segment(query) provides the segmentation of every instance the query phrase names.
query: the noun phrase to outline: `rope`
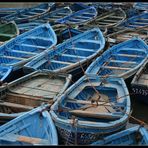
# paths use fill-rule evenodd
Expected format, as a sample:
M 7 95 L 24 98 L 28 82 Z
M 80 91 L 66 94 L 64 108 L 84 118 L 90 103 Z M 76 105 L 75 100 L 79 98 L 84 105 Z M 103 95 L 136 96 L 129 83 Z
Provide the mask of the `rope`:
M 96 90 L 96 89 L 92 84 L 90 80 L 87 75 L 86 75 L 84 70 L 82 66 L 79 58 L 77 54 L 76 55 L 76 51 L 75 54 L 77 57 L 79 64 L 80 67 L 83 73 L 86 77 L 92 88 L 94 89 L 98 96 L 100 96 L 100 94 L 98 90 Z M 130 117 L 139 122 L 141 125 L 146 124 L 148 124 L 136 118 L 131 115 L 127 115 L 129 116 L 130 119 Z M 69 32 L 69 36 L 71 39 L 72 36 L 69 27 L 70 29 L 70 25 L 68 24 L 66 24 Z M 103 76 L 104 78 L 102 81 L 106 79 L 108 76 L 109 78 L 109 74 L 107 74 Z M 126 96 L 129 96 L 129 94 L 122 96 L 116 99 L 118 100 Z M 107 102 L 107 101 L 103 104 L 100 105 L 104 105 L 109 102 Z M 131 59 L 132 62 L 136 57 L 134 57 L 132 61 Z M 74 46 L 74 44 L 72 43 L 73 48 Z M 113 107 L 112 103 L 114 102 L 110 102 Z M 126 63 L 125 61 L 124 65 Z M 122 110 L 121 112 L 123 112 Z

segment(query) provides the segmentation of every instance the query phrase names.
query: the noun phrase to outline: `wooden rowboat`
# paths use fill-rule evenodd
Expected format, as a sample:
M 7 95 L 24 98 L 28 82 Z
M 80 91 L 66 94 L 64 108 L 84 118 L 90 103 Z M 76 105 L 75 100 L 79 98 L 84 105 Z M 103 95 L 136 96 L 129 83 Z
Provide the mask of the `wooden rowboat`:
M 115 44 L 117 44 L 121 42 L 123 42 L 127 40 L 129 40 L 134 37 L 139 37 L 143 40 L 146 41 L 148 38 L 147 31 L 148 31 L 147 27 L 148 29 L 148 26 L 143 26 L 145 27 L 141 27 L 135 30 L 136 29 L 123 29 L 123 30 L 112 33 L 106 36 L 108 39 L 108 43 L 109 41 L 111 46 Z
M 59 31 L 64 25 L 65 29 L 67 26 L 62 24 L 57 24 L 55 23 L 57 19 L 63 18 L 64 17 L 72 13 L 71 9 L 69 7 L 65 7 L 63 8 L 57 9 L 53 11 L 51 11 L 37 18 L 26 23 L 19 23 L 17 24 L 19 29 L 21 33 L 28 31 L 36 27 L 45 23 L 49 22 L 53 29 L 54 29 L 54 27 L 58 28 Z
M 26 64 L 25 64 L 23 68 L 25 73 L 26 72 L 42 69 L 46 69 L 57 72 L 62 72 L 74 74 L 74 75 L 82 70 L 81 68 L 82 68 L 80 64 L 83 66 L 89 62 L 96 56 L 100 54 L 102 52 L 105 45 L 105 40 L 101 32 L 98 28 L 94 28 L 94 29 L 85 32 L 75 36 L 60 44 L 52 50 L 47 52 L 45 52 L 41 55 L 35 58 Z
M 51 10 L 51 9 L 54 5 L 56 3 L 44 3 L 40 4 L 34 7 L 28 8 L 26 8 L 15 13 L 2 17 L 1 16 L 1 20 L 6 21 L 14 21 L 17 23 L 15 24 L 20 23 L 27 22 L 32 19 L 36 18 L 46 13 Z
M 87 68 L 86 73 L 92 74 L 96 74 L 102 77 L 111 77 L 109 76 L 117 77 L 121 77 L 125 79 L 132 77 L 138 70 L 143 64 L 146 61 L 148 54 L 147 55 L 148 47 L 144 41 L 142 39 L 138 38 L 133 38 L 133 39 L 123 42 L 111 47 L 111 48 L 106 51 L 99 57 Z
M 94 75 L 85 75 L 65 91 L 63 95 L 58 97 L 57 101 L 52 105 L 50 111 L 53 121 L 54 121 L 60 137 L 64 142 L 64 144 L 85 145 L 91 144 L 93 142 L 102 137 L 104 137 L 125 128 L 129 117 L 130 111 L 130 100 L 127 87 L 123 79 L 117 78 L 111 78 L 103 79 Z
M 106 28 L 108 28 L 106 29 L 114 27 L 120 24 L 125 20 L 126 16 L 125 12 L 120 8 L 119 8 L 117 9 L 116 9 L 112 11 L 107 11 L 107 12 L 97 16 L 96 19 L 89 23 L 89 25 L 95 25 L 99 27 Z
M 71 81 L 71 75 L 63 74 L 59 74 L 48 71 L 36 71 L 32 73 L 31 73 L 20 78 L 5 85 L 1 86 L 0 91 L 1 96 L 0 103 L 0 122 L 1 124 L 6 122 L 11 119 L 18 116 L 22 112 L 28 111 L 36 107 L 40 106 L 43 102 L 46 103 L 52 104 L 55 100 L 56 96 L 60 95 L 66 90 L 69 85 Z
M 49 109 L 49 105 L 43 105 L 23 114 L 7 123 L 1 126 L 0 127 L 0 143 L 1 147 L 3 145 L 58 145 L 58 141 L 57 132 L 53 122 L 49 113 L 47 110 Z
M 0 53 L 1 51 L 0 60 L 0 65 L 11 66 L 12 66 L 13 70 L 14 71 L 22 67 L 26 62 L 30 60 L 38 54 L 44 51 L 49 49 L 57 43 L 57 39 L 55 34 L 53 30 L 49 24 L 44 24 L 30 31 L 24 33 L 18 36 L 0 47 Z

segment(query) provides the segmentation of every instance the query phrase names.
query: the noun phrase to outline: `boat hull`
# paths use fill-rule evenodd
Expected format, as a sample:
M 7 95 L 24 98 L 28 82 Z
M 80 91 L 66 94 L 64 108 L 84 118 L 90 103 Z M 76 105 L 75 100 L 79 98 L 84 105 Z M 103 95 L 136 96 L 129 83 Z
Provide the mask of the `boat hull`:
M 130 113 L 130 100 L 128 95 L 128 91 L 124 82 L 123 79 L 117 80 L 113 78 L 107 78 L 108 83 L 103 83 L 104 81 L 99 77 L 95 75 L 91 75 L 91 77 L 87 75 L 79 79 L 75 84 L 71 85 L 63 95 L 59 96 L 57 100 L 51 107 L 50 111 L 53 121 L 54 121 L 60 136 L 66 144 L 71 145 L 86 145 L 90 144 L 98 139 L 100 139 L 117 131 L 119 131 L 125 128 L 128 121 L 128 116 Z M 124 100 L 120 100 L 115 106 L 120 104 L 120 106 L 124 107 L 124 113 L 119 109 L 117 112 L 114 110 L 107 112 L 101 108 L 105 107 L 101 105 L 104 101 L 106 97 L 104 96 L 110 96 L 110 101 L 115 94 L 113 93 L 118 93 L 118 98 L 122 98 Z M 98 112 L 96 106 L 93 107 L 90 102 L 91 98 L 96 98 L 94 88 L 98 90 L 101 96 L 103 92 L 102 100 L 98 101 L 100 102 L 100 106 L 98 106 Z M 112 85 L 105 85 L 109 83 L 108 82 Z M 122 115 L 117 117 L 120 113 Z M 105 88 L 104 92 L 102 90 Z M 111 89 L 113 91 L 108 91 Z
M 144 86 L 136 85 L 137 84 L 133 84 L 131 85 L 131 89 L 132 93 L 131 91 L 133 98 L 134 98 L 141 102 L 146 103 L 144 104 L 148 104 L 148 87 Z

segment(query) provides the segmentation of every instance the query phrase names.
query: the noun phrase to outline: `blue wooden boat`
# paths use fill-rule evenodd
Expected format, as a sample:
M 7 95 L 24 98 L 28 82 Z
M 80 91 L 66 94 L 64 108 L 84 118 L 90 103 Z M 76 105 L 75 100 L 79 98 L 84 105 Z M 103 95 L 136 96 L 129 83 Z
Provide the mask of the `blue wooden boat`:
M 121 42 L 123 42 L 127 40 L 129 40 L 134 37 L 139 37 L 146 42 L 147 38 L 148 38 L 147 33 L 148 29 L 147 31 L 148 26 L 143 26 L 145 27 L 141 27 L 135 30 L 136 29 L 123 29 L 119 31 L 116 31 L 110 34 L 106 35 L 107 39 L 108 37 L 108 41 L 110 44 L 110 46 L 112 46 Z
M 129 18 L 127 19 L 119 25 L 116 27 L 121 28 L 137 28 L 141 27 L 146 26 L 148 25 L 148 12 L 147 12 L 140 14 Z
M 114 134 L 106 137 L 104 138 L 102 139 L 104 140 L 99 140 L 91 144 L 92 145 L 102 145 L 100 146 L 105 145 L 113 145 L 111 146 L 119 145 L 117 146 L 122 145 L 126 145 L 131 146 L 129 145 L 133 146 L 131 145 L 139 146 L 137 145 L 141 146 L 148 145 L 148 132 L 146 128 L 138 126 L 134 126 L 136 127 L 129 128 L 120 132 Z
M 2 66 L 0 66 L 0 85 L 2 85 L 2 83 L 6 81 L 8 77 L 12 70 L 12 67 Z
M 138 38 L 133 38 L 133 39 L 126 41 L 111 47 L 111 48 L 106 51 L 99 57 L 87 68 L 86 73 L 96 74 L 102 77 L 107 77 L 111 76 L 116 77 L 121 77 L 124 79 L 126 79 L 132 77 L 142 65 L 145 61 L 148 55 L 148 47 L 142 39 Z
M 23 66 L 26 62 L 30 60 L 37 55 L 45 50 L 47 50 L 56 45 L 57 41 L 57 39 L 55 33 L 49 24 L 44 24 L 30 31 L 20 35 L 6 43 L 1 46 L 0 49 L 1 54 L 0 57 L 0 65 L 12 66 L 13 67 L 13 71 L 17 70 Z
M 87 64 L 87 62 L 90 62 L 95 56 L 100 54 L 102 52 L 105 45 L 105 40 L 101 32 L 98 28 L 93 28 L 95 29 L 90 30 L 75 36 L 64 42 L 60 44 L 52 50 L 47 52 L 45 52 L 41 55 L 35 58 L 23 66 L 24 72 L 34 71 L 32 70 L 46 69 L 57 72 L 63 72 L 70 73 L 75 75 L 82 70 L 81 67 Z
M 68 24 L 72 25 L 73 24 L 77 24 L 81 25 L 79 24 L 84 24 L 89 22 L 93 20 L 97 15 L 97 10 L 93 7 L 88 7 L 90 8 L 83 9 L 74 13 L 71 14 L 63 18 L 59 19 L 56 21 L 57 23 Z
M 53 11 L 51 11 L 43 15 L 42 15 L 39 17 L 26 23 L 19 23 L 17 24 L 19 29 L 21 33 L 28 31 L 36 27 L 45 23 L 49 22 L 53 29 L 55 28 L 52 26 L 55 26 L 55 21 L 60 18 L 62 18 L 72 13 L 71 9 L 69 7 L 65 7 L 63 8 L 57 9 Z M 62 25 L 62 24 L 60 25 L 59 23 L 58 27 L 61 27 Z M 66 25 L 65 28 L 67 27 Z
M 6 21 L 15 21 L 16 23 L 20 23 L 27 22 L 32 19 L 39 17 L 39 16 L 44 14 L 51 10 L 52 6 L 53 8 L 55 3 L 43 3 L 41 4 L 40 4 L 34 7 L 28 8 L 26 8 L 15 13 L 2 17 L 1 16 L 1 20 Z
M 0 143 L 1 147 L 3 145 L 58 145 L 58 141 L 57 132 L 53 122 L 49 113 L 47 110 L 49 109 L 49 105 L 43 105 L 30 111 L 21 115 L 13 120 L 1 126 L 0 127 Z
M 36 71 L 32 73 L 31 73 L 20 78 L 0 87 L 0 114 L 0 124 L 4 123 L 13 118 L 16 117 L 23 112 L 27 111 L 39 106 L 44 102 L 45 103 L 51 104 L 55 101 L 56 97 L 57 96 L 63 94 L 64 92 L 70 84 L 71 82 L 72 76 L 68 74 L 55 73 L 50 71 Z
M 148 57 L 147 60 L 141 67 L 137 72 L 134 77 L 131 83 L 131 85 L 133 97 L 140 101 L 144 102 L 144 103 L 148 104 Z
M 34 21 L 39 22 L 45 22 L 43 23 L 47 22 L 50 22 L 51 25 L 53 21 L 54 24 L 55 21 L 64 17 L 71 14 L 72 12 L 72 10 L 68 7 L 62 7 L 64 8 L 57 9 L 53 11 L 47 13 L 39 17 L 37 17 L 39 18 Z
M 120 24 L 124 21 L 126 17 L 126 13 L 120 8 L 116 8 L 118 9 L 115 9 L 111 11 L 107 11 L 107 12 L 97 16 L 95 20 L 91 22 L 90 21 L 90 25 L 94 25 L 94 24 L 98 26 L 99 27 L 111 28 L 116 26 Z
M 148 3 L 146 2 L 136 2 L 134 5 L 135 10 L 136 9 L 146 11 L 144 10 L 148 11 Z
M 58 97 L 57 101 L 51 106 L 50 112 L 53 120 L 57 128 L 60 138 L 64 140 L 65 144 L 86 145 L 90 144 L 94 142 L 100 138 L 118 131 L 124 129 L 127 123 L 129 117 L 130 111 L 130 100 L 128 90 L 125 83 L 123 79 L 119 78 L 111 78 L 103 79 L 95 75 L 86 75 L 81 78 L 75 83 L 67 89 L 67 90 L 63 95 Z

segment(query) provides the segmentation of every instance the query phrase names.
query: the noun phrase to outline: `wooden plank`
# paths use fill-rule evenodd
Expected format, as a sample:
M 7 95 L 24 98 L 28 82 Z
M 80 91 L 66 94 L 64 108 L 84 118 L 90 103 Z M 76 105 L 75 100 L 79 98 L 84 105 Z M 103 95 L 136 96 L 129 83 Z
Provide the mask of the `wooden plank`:
M 131 57 L 133 58 L 142 57 L 144 56 L 136 55 L 124 54 L 118 54 L 117 52 L 116 56 Z
M 117 36 L 116 39 L 121 41 L 130 40 L 128 39 L 133 38 L 131 37 L 119 36 Z
M 15 104 L 17 103 L 4 102 L 0 102 L 0 106 L 5 106 L 10 107 L 17 108 L 21 109 L 20 108 L 22 109 L 29 110 L 33 109 L 33 107 L 25 105 Z
M 98 40 L 85 39 L 82 39 L 78 42 L 91 43 L 100 44 L 100 41 Z
M 131 68 L 120 67 L 110 66 L 103 66 L 100 68 L 112 69 L 125 70 L 130 70 Z
M 91 105 L 95 103 L 91 103 L 91 101 L 87 101 L 88 100 L 68 99 L 67 102 L 69 102 L 69 103 L 85 104 L 85 105 Z M 105 105 L 105 106 L 111 106 L 111 104 L 110 103 L 104 102 L 103 101 L 102 102 L 98 102 L 98 105 Z M 96 104 L 96 103 L 95 104 Z
M 72 48 L 68 47 L 67 49 L 72 50 L 78 50 L 88 52 L 86 51 L 90 52 L 94 52 L 92 53 L 96 52 L 92 49 L 84 48 L 80 48 L 76 47 Z
M 70 65 L 73 65 L 74 63 L 67 62 L 54 60 L 49 61 L 55 63 Z
M 101 20 L 102 20 L 115 14 L 114 11 L 113 13 L 109 13 L 108 15 L 98 17 L 96 20 L 96 21 Z M 98 21 L 98 23 L 99 23 L 99 22 Z
M 21 44 L 17 44 L 18 46 L 22 45 L 21 46 L 31 47 L 42 50 L 46 50 L 48 48 L 43 46 L 32 45 L 23 43 Z
M 99 21 L 98 24 L 101 25 L 107 25 L 111 23 L 103 22 Z M 102 21 L 103 21 L 103 20 L 102 19 Z
M 11 59 L 22 60 L 26 60 L 26 58 L 15 57 L 11 56 L 3 56 L 5 55 L 1 56 L 1 57 Z
M 29 54 L 36 55 L 36 53 L 27 51 L 17 50 L 11 50 L 12 52 L 16 52 L 25 54 Z
M 29 37 L 25 37 L 25 39 L 35 39 L 33 40 L 39 39 L 49 42 L 51 41 L 49 39 L 45 37 L 35 36 L 27 36 Z
M 10 142 L 11 140 L 16 141 L 23 142 L 27 143 L 35 145 L 33 144 L 50 144 L 50 142 L 49 141 L 44 139 L 31 137 L 19 135 L 17 134 L 8 134 L 0 138 L 1 139 L 8 141 L 10 138 Z
M 88 117 L 95 118 L 110 119 L 119 119 L 123 116 L 119 115 L 105 114 L 100 114 L 97 112 L 86 111 L 80 110 L 73 110 L 69 111 L 70 113 L 76 116 L 81 117 Z
M 4 35 L 4 33 L 0 33 L 0 36 L 3 36 L 12 38 L 14 35 L 15 34 L 9 34 L 5 33 Z
M 38 93 L 41 93 L 42 92 L 43 93 L 43 92 L 48 94 L 48 93 L 58 93 L 59 92 L 59 89 L 57 90 L 55 89 L 55 91 L 53 89 L 51 91 L 52 85 L 52 84 L 50 89 L 48 88 L 48 89 L 45 89 L 41 87 L 41 88 L 37 86 L 31 87 L 31 86 L 24 86 L 24 85 L 20 85 L 20 87 L 23 87 L 23 89 L 25 89 L 26 88 L 27 90 L 24 90 L 24 92 L 23 93 L 25 93 L 28 92 L 30 94 L 29 92 L 32 92 L 33 93 L 33 91 L 38 91 L 36 93 L 38 92 Z M 49 85 L 46 86 L 49 87 Z M 56 86 L 54 86 L 56 88 Z M 58 87 L 59 88 L 59 86 Z M 20 91 L 18 90 L 18 91 Z M 28 91 L 30 91 L 28 92 Z M 21 92 L 20 93 L 21 93 Z
M 5 100 L 13 100 L 13 102 L 15 102 L 19 103 L 18 100 L 21 102 L 23 102 L 23 103 L 28 101 L 28 104 L 30 101 L 31 106 L 33 106 L 32 103 L 35 102 L 39 102 L 39 103 L 44 102 L 48 102 L 48 103 L 53 101 L 48 99 L 50 98 L 46 99 L 43 97 L 27 95 L 13 93 L 9 92 L 8 94 L 7 92 L 7 99 Z
M 109 16 L 110 18 L 119 19 L 123 19 L 123 17 L 117 16 L 111 15 L 113 16 Z
M 100 20 L 104 22 L 108 22 L 110 24 L 110 23 L 117 23 L 118 22 L 118 20 L 111 20 L 107 18 L 108 19 Z M 119 20 L 119 21 L 121 21 Z M 99 23 L 101 23 L 99 22 Z
M 138 64 L 135 62 L 131 61 L 127 61 L 115 60 L 110 60 L 110 62 L 118 63 L 129 64 Z
M 66 54 L 62 54 L 62 56 L 75 58 L 76 59 L 80 59 L 78 58 L 83 59 L 87 58 L 86 57 L 77 55 L 74 55 L 70 54 L 72 55 Z

